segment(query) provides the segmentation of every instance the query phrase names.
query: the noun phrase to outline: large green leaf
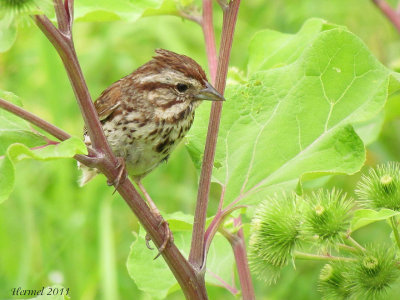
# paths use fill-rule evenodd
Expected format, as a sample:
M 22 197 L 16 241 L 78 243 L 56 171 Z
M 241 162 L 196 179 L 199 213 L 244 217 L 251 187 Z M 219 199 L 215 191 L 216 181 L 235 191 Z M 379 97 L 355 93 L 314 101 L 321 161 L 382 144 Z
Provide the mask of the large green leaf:
M 302 27 L 297 34 L 287 34 L 271 30 L 264 30 L 256 33 L 250 44 L 249 48 L 250 56 L 248 66 L 248 72 L 254 72 L 260 70 L 264 70 L 283 66 L 295 62 L 312 42 L 316 39 L 321 32 L 335 28 L 345 28 L 342 26 L 332 24 L 320 19 L 309 19 Z
M 354 130 L 353 125 L 367 122 L 375 117 L 383 107 L 387 97 L 389 81 L 391 73 L 375 59 L 360 39 L 343 28 L 327 25 L 323 21 L 313 19 L 305 24 L 297 37 L 282 36 L 272 31 L 265 31 L 256 35 L 250 46 L 249 73 L 247 82 L 231 84 L 227 86 L 223 111 L 213 172 L 213 180 L 226 187 L 225 196 L 226 204 L 238 199 L 245 203 L 250 203 L 258 198 L 260 192 L 272 192 L 279 188 L 294 188 L 301 179 L 314 178 L 323 174 L 336 173 L 350 174 L 359 171 L 365 160 L 365 151 L 363 142 Z M 209 106 L 203 104 L 196 113 L 196 120 L 188 136 L 189 143 L 187 147 L 196 165 L 200 165 L 209 115 Z M 265 40 L 272 41 L 275 52 L 269 50 Z
M 88 21 L 110 21 L 117 20 L 134 21 L 144 15 L 169 14 L 177 14 L 176 1 L 172 0 L 118 0 L 114 1 L 102 0 L 81 0 L 75 2 L 75 17 L 77 20 Z
M 145 231 L 141 228 L 140 233 L 132 244 L 130 253 L 127 262 L 128 271 L 131 277 L 135 282 L 139 289 L 156 299 L 165 299 L 168 294 L 180 288 L 179 285 L 164 260 L 160 258 L 153 260 L 156 254 L 156 251 L 150 251 L 145 245 Z M 221 235 L 217 234 L 213 240 L 208 254 L 207 263 L 206 281 L 208 284 L 221 285 L 220 279 L 232 284 L 232 278 L 234 262 L 233 254 L 227 240 Z M 193 216 L 185 215 L 181 213 L 175 213 L 164 217 L 169 223 L 170 228 L 173 232 L 175 243 L 181 252 L 187 257 L 190 251 L 191 235 Z M 157 278 L 157 284 L 153 283 L 155 278 Z

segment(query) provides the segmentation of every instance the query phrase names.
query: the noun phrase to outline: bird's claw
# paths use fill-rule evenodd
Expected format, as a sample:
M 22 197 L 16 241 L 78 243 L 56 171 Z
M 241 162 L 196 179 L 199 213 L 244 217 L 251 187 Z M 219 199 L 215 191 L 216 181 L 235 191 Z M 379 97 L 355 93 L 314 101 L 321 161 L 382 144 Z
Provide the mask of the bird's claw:
M 153 250 L 155 249 L 151 247 L 149 243 L 151 239 L 150 235 L 147 233 L 145 237 L 146 246 L 149 250 Z
M 158 254 L 155 256 L 154 260 L 158 258 L 162 253 L 165 249 L 169 243 L 173 243 L 173 236 L 171 230 L 170 231 L 168 222 L 163 219 L 164 220 L 161 220 L 158 226 L 159 229 L 162 225 L 164 228 L 164 239 L 162 244 L 158 250 Z
M 158 226 L 159 229 L 162 225 L 164 228 L 164 237 L 162 245 L 158 248 L 158 253 L 155 257 L 154 260 L 158 258 L 166 248 L 168 245 L 168 244 L 173 242 L 174 241 L 172 233 L 170 229 L 169 230 L 169 225 L 167 221 L 163 220 L 161 220 Z M 145 239 L 146 241 L 146 245 L 148 249 L 152 250 L 154 249 L 150 246 L 149 242 L 151 239 L 151 238 L 147 232 Z
M 113 185 L 115 188 L 112 194 L 114 194 L 119 186 L 121 184 L 124 182 L 127 176 L 126 166 L 125 161 L 122 157 L 117 157 L 117 164 L 116 169 L 118 169 L 118 174 L 116 178 L 112 181 L 108 180 L 107 183 L 110 187 L 111 186 Z

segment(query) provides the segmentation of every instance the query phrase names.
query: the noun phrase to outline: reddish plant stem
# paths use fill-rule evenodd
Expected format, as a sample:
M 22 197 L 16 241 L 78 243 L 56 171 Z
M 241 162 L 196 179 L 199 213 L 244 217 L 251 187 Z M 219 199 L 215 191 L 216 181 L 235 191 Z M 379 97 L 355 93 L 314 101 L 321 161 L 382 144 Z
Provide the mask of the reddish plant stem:
M 202 28 L 204 36 L 205 43 L 209 69 L 210 73 L 211 81 L 214 86 L 215 83 L 217 70 L 217 66 L 218 62 L 217 57 L 215 41 L 215 36 L 213 22 L 212 0 L 203 0 L 203 7 Z
M 105 137 L 89 93 L 76 55 L 72 37 L 71 25 L 73 17 L 72 13 L 72 1 L 65 2 L 63 6 L 60 0 L 54 0 L 57 17 L 60 29 L 55 28 L 48 18 L 42 15 L 33 17 L 36 23 L 56 49 L 60 56 L 63 62 L 68 75 L 84 119 L 96 156 L 89 161 L 87 157 L 83 163 L 88 164 L 97 168 L 112 182 L 118 175 L 117 160 L 110 148 Z M 161 253 L 180 285 L 185 295 L 189 299 L 207 299 L 207 295 L 204 280 L 204 276 L 195 270 L 183 256 L 176 246 L 172 243 Z M 138 218 L 144 228 L 149 234 L 157 247 L 162 245 L 164 238 L 164 231 L 159 225 L 160 220 L 156 218 L 147 205 L 135 189 L 130 180 L 126 179 L 117 188 L 117 190 Z M 68 10 L 64 13 L 60 9 Z M 61 28 L 67 30 L 62 32 Z
M 14 114 L 36 126 L 55 137 L 61 141 L 68 140 L 71 136 L 66 132 L 52 124 L 29 112 L 7 101 L 0 98 L 0 107 Z M 89 164 L 92 160 L 92 158 L 84 155 L 75 155 L 74 158 L 84 164 Z M 90 156 L 94 156 L 96 155 L 90 147 L 88 150 Z M 57 143 L 45 137 L 48 143 L 48 144 Z
M 207 254 L 213 238 L 220 227 L 223 223 L 226 218 L 227 217 L 235 210 L 246 207 L 244 206 L 236 206 L 229 209 L 227 208 L 223 210 L 219 210 L 208 227 L 205 233 L 204 239 L 205 241 L 205 257 Z
M 205 254 L 204 241 L 206 217 L 213 164 L 222 108 L 222 103 L 213 103 L 211 110 L 202 168 L 200 178 L 197 201 L 194 220 L 191 249 L 189 257 L 189 261 L 196 269 L 200 270 L 204 268 Z M 234 32 L 240 0 L 232 0 L 227 8 L 224 12 L 220 51 L 219 56 L 215 87 L 219 92 L 223 95 L 225 89 L 226 79 Z
M 235 286 L 232 286 L 225 281 L 218 275 L 209 270 L 208 271 L 209 274 L 220 282 L 222 286 L 223 287 L 229 291 L 232 295 L 237 295 L 239 292 Z
M 240 228 L 235 235 L 223 229 L 220 230 L 223 235 L 227 238 L 231 245 L 233 250 L 237 267 L 241 289 L 243 297 L 243 300 L 255 300 L 255 295 L 254 288 L 251 280 L 251 276 L 247 259 L 246 247 L 244 239 L 243 229 L 241 227 L 242 223 L 241 220 L 240 215 L 238 218 L 234 218 L 234 225 Z
M 67 14 L 67 10 L 66 10 L 62 0 L 53 0 L 54 4 L 54 6 L 57 18 L 58 27 L 61 33 L 68 34 L 69 32 L 70 27 L 69 18 Z
M 30 148 L 30 150 L 36 150 L 45 148 L 52 145 L 57 145 L 61 142 L 51 141 L 53 142 L 50 142 L 46 144 L 43 145 Z
M 223 11 L 225 11 L 228 7 L 227 1 L 225 0 L 217 0 L 218 3 Z
M 385 0 L 372 0 L 377 7 L 382 11 L 382 13 L 386 15 L 386 16 L 396 28 L 398 32 L 399 31 L 400 33 L 400 17 L 398 13 L 393 9 L 390 6 Z
M 0 107 L 14 114 L 42 129 L 50 134 L 60 140 L 65 140 L 70 138 L 71 136 L 66 132 L 57 127 L 50 123 L 31 113 L 7 101 L 0 98 Z
M 73 44 L 71 32 L 64 34 L 57 29 L 45 15 L 35 15 L 34 20 L 38 26 L 55 47 L 63 62 L 75 94 L 90 137 L 95 150 L 103 152 L 110 159 L 114 158 L 113 163 L 118 164 L 106 140 L 99 120 L 90 95 L 77 58 Z
M 201 285 L 201 281 L 197 280 L 198 275 L 179 251 L 174 244 L 173 244 L 162 253 L 165 259 L 181 285 L 181 281 L 185 282 L 182 287 L 184 292 L 188 299 L 207 299 L 205 287 Z M 152 236 L 153 240 L 158 247 L 163 243 L 163 235 L 158 232 L 159 228 L 159 222 L 151 212 L 147 205 L 140 197 L 129 180 L 125 180 L 117 189 L 135 214 L 136 214 L 146 230 Z M 59 139 L 64 140 L 70 138 L 70 135 L 62 130 L 33 114 L 7 101 L 0 99 L 0 107 L 24 119 L 40 128 Z M 110 161 L 106 160 L 104 164 L 100 166 L 102 171 L 109 178 L 114 178 L 118 175 L 118 171 Z M 76 155 L 75 158 L 82 163 L 87 163 L 87 157 L 83 155 Z

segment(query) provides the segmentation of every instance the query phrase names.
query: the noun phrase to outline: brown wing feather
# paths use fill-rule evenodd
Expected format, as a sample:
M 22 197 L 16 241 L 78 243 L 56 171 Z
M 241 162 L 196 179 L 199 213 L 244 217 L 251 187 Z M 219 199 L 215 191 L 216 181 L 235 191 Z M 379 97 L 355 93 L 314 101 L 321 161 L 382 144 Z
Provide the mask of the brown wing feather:
M 95 108 L 99 117 L 100 121 L 105 121 L 120 105 L 121 89 L 120 84 L 120 80 L 113 84 L 104 91 L 102 93 L 99 97 L 94 103 Z M 88 128 L 84 127 L 84 135 L 88 134 L 87 133 L 87 129 Z
M 108 118 L 120 104 L 121 90 L 120 85 L 120 81 L 117 81 L 104 91 L 103 92 L 100 96 L 95 102 L 94 104 L 99 117 L 100 121 L 102 121 Z

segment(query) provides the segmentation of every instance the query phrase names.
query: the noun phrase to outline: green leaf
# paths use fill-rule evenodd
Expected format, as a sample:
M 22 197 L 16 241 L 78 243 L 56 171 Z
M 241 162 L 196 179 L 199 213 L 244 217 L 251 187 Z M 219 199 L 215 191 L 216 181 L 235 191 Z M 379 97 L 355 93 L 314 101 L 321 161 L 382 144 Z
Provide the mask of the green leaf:
M 178 284 L 165 262 L 162 258 L 154 259 L 157 253 L 154 251 L 150 251 L 146 246 L 144 236 L 139 235 L 135 241 L 131 244 L 131 250 L 127 262 L 127 267 L 129 274 L 136 284 L 138 288 L 155 299 L 165 299 L 171 289 Z M 184 249 L 180 248 L 184 245 L 178 242 L 182 240 L 182 232 L 180 233 L 174 233 L 174 239 L 176 243 L 181 251 L 187 251 L 188 248 Z M 157 277 L 157 283 L 153 282 Z
M 206 273 L 205 277 L 206 283 L 215 285 L 222 286 L 220 279 L 222 279 L 231 286 L 235 286 L 233 275 L 235 271 L 235 265 L 233 252 L 231 247 L 228 241 L 221 234 L 217 234 L 214 238 L 210 246 L 209 252 L 207 258 L 207 262 Z
M 377 211 L 370 209 L 362 209 L 354 211 L 354 216 L 351 222 L 351 231 L 353 232 L 371 223 L 383 220 L 385 220 L 393 216 L 399 215 L 400 213 L 400 212 L 391 210 L 389 209 L 382 209 L 378 211 Z
M 114 1 L 102 0 L 82 0 L 80 1 L 76 1 L 75 6 L 75 19 L 83 21 L 111 21 L 115 20 L 134 21 L 144 15 L 169 14 L 178 14 L 174 0 L 118 0 Z
M 375 141 L 378 138 L 385 120 L 385 114 L 384 110 L 382 110 L 374 117 L 370 120 L 358 123 L 353 125 L 356 132 L 359 137 L 361 138 L 365 145 L 369 145 Z
M 167 295 L 179 288 L 179 285 L 164 260 L 160 258 L 153 260 L 157 253 L 155 250 L 151 251 L 145 245 L 145 231 L 141 228 L 139 234 L 131 246 L 131 250 L 127 262 L 128 271 L 131 277 L 135 282 L 138 288 L 152 297 L 156 299 L 165 299 Z M 234 260 L 233 254 L 230 246 L 227 240 L 221 235 L 217 234 L 214 238 L 209 251 L 207 262 L 206 283 L 216 285 L 222 285 L 218 278 L 222 278 L 226 282 L 231 283 L 233 279 L 232 276 L 233 272 Z M 191 233 L 193 220 L 193 216 L 185 215 L 181 212 L 165 216 L 173 233 L 174 238 L 174 242 L 185 257 L 188 257 L 191 243 Z M 157 278 L 157 284 L 154 284 L 154 278 Z
M 331 24 L 324 20 L 314 18 L 305 22 L 304 24 L 297 34 L 288 34 L 270 30 L 265 30 L 257 32 L 251 42 L 249 47 L 249 51 L 251 55 L 249 59 L 248 70 L 251 73 L 256 71 L 269 69 L 284 66 L 296 61 L 310 44 L 316 39 L 321 32 L 336 28 L 345 28 L 342 26 Z
M 50 145 L 40 149 L 33 150 L 23 144 L 13 144 L 9 146 L 4 157 L 0 161 L 0 203 L 7 199 L 12 190 L 13 190 L 15 177 L 15 163 L 28 158 L 43 161 L 64 158 L 70 158 L 77 154 L 87 154 L 87 149 L 82 140 L 76 137 L 71 137 L 71 138 L 56 145 Z
M 365 151 L 363 142 L 353 129 L 353 125 L 373 119 L 383 107 L 387 97 L 390 72 L 375 59 L 359 38 L 342 28 L 328 26 L 329 30 L 318 21 L 313 20 L 306 23 L 305 28 L 317 22 L 319 30 L 311 26 L 313 38 L 292 38 L 292 56 L 286 48 L 287 40 L 281 39 L 282 46 L 274 45 L 276 49 L 285 49 L 286 56 L 282 55 L 272 60 L 268 49 L 263 60 L 259 49 L 253 45 L 261 46 L 269 31 L 255 36 L 250 49 L 249 69 L 254 71 L 258 65 L 258 71 L 249 75 L 246 83 L 234 83 L 227 86 L 216 152 L 213 174 L 213 181 L 225 186 L 225 204 L 237 200 L 247 203 L 257 202 L 264 197 L 265 193 L 283 189 L 293 189 L 298 183 L 300 179 L 315 178 L 324 174 L 339 173 L 351 174 L 359 171 L 365 160 Z M 194 125 L 188 136 L 188 150 L 196 166 L 200 166 L 209 117 L 209 105 L 203 104 L 197 111 Z

